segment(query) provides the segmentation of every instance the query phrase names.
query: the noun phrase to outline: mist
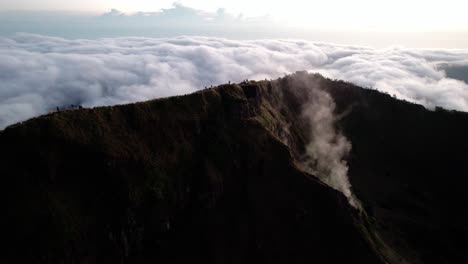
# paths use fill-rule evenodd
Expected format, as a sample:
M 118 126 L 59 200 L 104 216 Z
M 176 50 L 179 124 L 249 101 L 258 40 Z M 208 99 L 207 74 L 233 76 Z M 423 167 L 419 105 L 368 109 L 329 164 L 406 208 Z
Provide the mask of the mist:
M 410 49 L 398 47 L 383 49 L 296 40 L 284 40 L 278 39 L 245 41 L 211 37 L 139 38 L 68 39 L 28 34 L 16 34 L 11 37 L 0 37 L 0 129 L 17 122 L 46 113 L 52 108 L 73 104 L 88 107 L 121 104 L 190 93 L 208 86 L 241 81 L 246 79 L 253 80 L 273 79 L 300 70 L 319 73 L 333 79 L 342 79 L 361 86 L 386 92 L 399 98 L 422 104 L 431 110 L 438 106 L 468 112 L 468 85 L 463 81 L 448 77 L 442 65 L 468 65 L 468 50 Z

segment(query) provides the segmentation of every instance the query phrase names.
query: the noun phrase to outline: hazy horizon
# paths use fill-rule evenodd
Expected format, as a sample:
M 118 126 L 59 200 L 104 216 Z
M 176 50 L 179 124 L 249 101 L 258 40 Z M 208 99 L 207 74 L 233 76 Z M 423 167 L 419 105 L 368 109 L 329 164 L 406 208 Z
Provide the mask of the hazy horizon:
M 154 37 L 203 36 L 220 37 L 239 40 L 268 39 L 300 39 L 318 42 L 325 42 L 349 45 L 368 46 L 378 48 L 393 46 L 400 46 L 412 48 L 438 48 L 461 49 L 468 48 L 468 26 L 460 26 L 454 27 L 449 23 L 443 23 L 424 26 L 419 25 L 413 26 L 409 21 L 407 27 L 397 26 L 392 26 L 388 17 L 377 20 L 372 20 L 372 16 L 358 19 L 354 16 L 345 15 L 335 10 L 323 11 L 332 18 L 327 19 L 323 18 L 323 22 L 313 19 L 305 20 L 300 16 L 296 19 L 292 16 L 274 14 L 274 10 L 269 13 L 253 12 L 246 14 L 235 9 L 230 9 L 208 5 L 203 9 L 195 8 L 196 2 L 192 5 L 186 5 L 180 2 L 166 5 L 161 4 L 160 9 L 140 10 L 136 9 L 131 11 L 114 8 L 109 8 L 105 11 L 93 10 L 86 10 L 86 4 L 82 5 L 81 9 L 62 11 L 54 9 L 44 11 L 48 6 L 44 4 L 41 9 L 34 9 L 35 5 L 29 5 L 29 9 L 21 9 L 19 3 L 28 1 L 24 0 L 7 6 L 0 4 L 0 36 L 11 36 L 19 32 L 59 37 L 71 39 L 92 39 L 112 37 Z M 401 17 L 395 14 L 395 24 L 399 26 Z M 311 11 L 311 16 L 315 16 L 318 11 Z M 43 0 L 38 2 L 52 2 L 49 0 Z M 351 8 L 348 13 L 354 12 Z M 372 8 L 367 12 L 373 12 Z
M 51 107 L 78 103 L 89 107 L 127 103 L 193 92 L 208 86 L 251 79 L 277 78 L 300 70 L 320 73 L 327 77 L 348 81 L 360 86 L 379 90 L 433 109 L 437 106 L 468 112 L 468 16 L 463 15 L 463 3 L 449 0 L 443 7 L 438 8 L 430 1 L 420 5 L 403 1 L 381 4 L 365 0 L 346 2 L 337 0 L 311 3 L 294 0 L 283 3 L 268 3 L 264 1 L 220 1 L 215 4 L 205 0 L 154 3 L 146 0 L 139 0 L 125 4 L 118 1 L 93 1 L 20 0 L 0 3 L 0 128 L 48 112 Z

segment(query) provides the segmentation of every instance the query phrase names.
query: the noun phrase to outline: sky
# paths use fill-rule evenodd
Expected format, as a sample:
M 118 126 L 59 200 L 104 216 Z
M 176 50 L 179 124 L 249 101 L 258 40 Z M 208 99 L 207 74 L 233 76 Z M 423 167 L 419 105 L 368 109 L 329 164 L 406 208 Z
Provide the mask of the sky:
M 194 92 L 208 86 L 222 84 L 231 81 L 274 79 L 301 70 L 320 73 L 329 78 L 345 80 L 366 88 L 382 91 L 398 98 L 421 104 L 430 109 L 440 106 L 449 109 L 468 111 L 468 16 L 464 15 L 467 5 L 462 1 L 370 1 L 366 0 L 346 1 L 331 0 L 325 1 L 260 1 L 256 0 L 220 1 L 197 0 L 180 2 L 136 0 L 132 1 L 98 0 L 65 1 L 51 0 L 0 0 L 0 128 L 43 114 L 56 107 L 77 104 L 87 107 L 122 104 Z
M 234 1 L 222 0 L 215 1 L 209 0 L 187 0 L 177 1 L 182 5 L 209 12 L 214 12 L 220 8 L 228 10 L 234 14 L 242 14 L 247 17 L 270 16 L 274 18 L 294 25 L 325 29 L 333 28 L 363 30 L 394 31 L 451 31 L 468 30 L 468 19 L 465 12 L 468 6 L 468 2 L 461 0 L 414 0 L 410 1 L 406 0 L 383 1 L 379 0 L 344 0 L 310 1 L 297 0 L 281 1 L 253 0 L 238 0 Z M 130 1 L 114 0 L 84 0 L 76 1 L 48 0 L 2 0 L 0 4 L 0 10 L 71 11 L 105 12 L 112 9 L 116 9 L 126 12 L 155 12 L 165 8 L 170 8 L 173 4 L 173 0 L 134 0 Z
M 297 0 L 281 1 L 247 0 L 227 1 L 195 0 L 174 2 L 170 0 L 166 1 L 136 0 L 132 1 L 100 0 L 63 1 L 55 0 L 0 0 L 0 35 L 11 35 L 17 32 L 22 32 L 72 38 L 91 38 L 125 36 L 160 37 L 174 37 L 182 35 L 196 35 L 225 37 L 239 39 L 278 38 L 294 38 L 337 43 L 384 47 L 395 45 L 423 48 L 468 48 L 468 17 L 464 14 L 468 7 L 468 2 L 460 0 L 446 0 L 442 2 L 433 0 L 396 0 L 392 1 L 346 0 L 308 1 Z

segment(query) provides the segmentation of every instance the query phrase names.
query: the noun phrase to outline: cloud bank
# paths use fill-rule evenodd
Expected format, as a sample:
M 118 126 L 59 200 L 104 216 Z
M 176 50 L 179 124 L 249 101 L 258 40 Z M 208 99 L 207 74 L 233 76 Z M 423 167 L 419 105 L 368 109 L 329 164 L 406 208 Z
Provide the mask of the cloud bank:
M 127 103 L 161 97 L 190 93 L 208 86 L 251 79 L 275 78 L 300 70 L 319 72 L 330 78 L 343 79 L 365 87 L 377 89 L 407 100 L 420 103 L 430 108 L 437 106 L 464 111 L 468 111 L 468 86 L 465 82 L 447 77 L 442 65 L 468 65 L 468 50 L 425 50 L 399 48 L 377 49 L 293 40 L 263 40 L 239 41 L 210 37 L 144 38 L 111 38 L 92 40 L 75 40 L 26 34 L 17 34 L 12 37 L 0 37 L 0 128 L 47 112 L 53 107 L 74 104 L 81 104 L 87 107 Z

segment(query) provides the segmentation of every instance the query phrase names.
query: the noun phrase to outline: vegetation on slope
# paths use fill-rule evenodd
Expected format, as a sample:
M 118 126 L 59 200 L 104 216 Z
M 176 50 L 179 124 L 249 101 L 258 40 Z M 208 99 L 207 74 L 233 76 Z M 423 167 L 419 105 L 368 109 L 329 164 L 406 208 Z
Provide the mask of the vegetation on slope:
M 3 263 L 264 263 L 379 263 L 379 258 L 363 237 L 355 223 L 354 211 L 340 193 L 324 185 L 314 177 L 299 170 L 289 148 L 279 140 L 275 133 L 282 126 L 274 121 L 279 115 L 274 108 L 275 102 L 261 97 L 273 87 L 266 82 L 257 84 L 229 85 L 184 96 L 128 105 L 71 111 L 44 116 L 7 129 L 0 133 L 0 174 L 2 178 L 1 202 L 5 210 L 1 225 L 5 252 L 1 257 Z
M 0 133 L 1 202 L 5 212 L 0 224 L 5 252 L 0 258 L 2 263 L 253 263 L 468 263 L 468 214 L 465 209 L 467 181 L 468 114 L 440 109 L 434 111 L 347 83 L 301 73 L 276 80 L 226 85 L 188 95 L 127 105 L 62 112 L 44 116 L 8 128 Z M 311 132 L 302 115 L 304 99 L 297 91 L 295 77 L 326 91 L 335 101 L 336 127 L 353 144 L 348 159 L 350 181 L 353 192 L 361 202 L 363 211 L 359 212 L 350 206 L 344 196 L 303 171 L 301 165 Z

